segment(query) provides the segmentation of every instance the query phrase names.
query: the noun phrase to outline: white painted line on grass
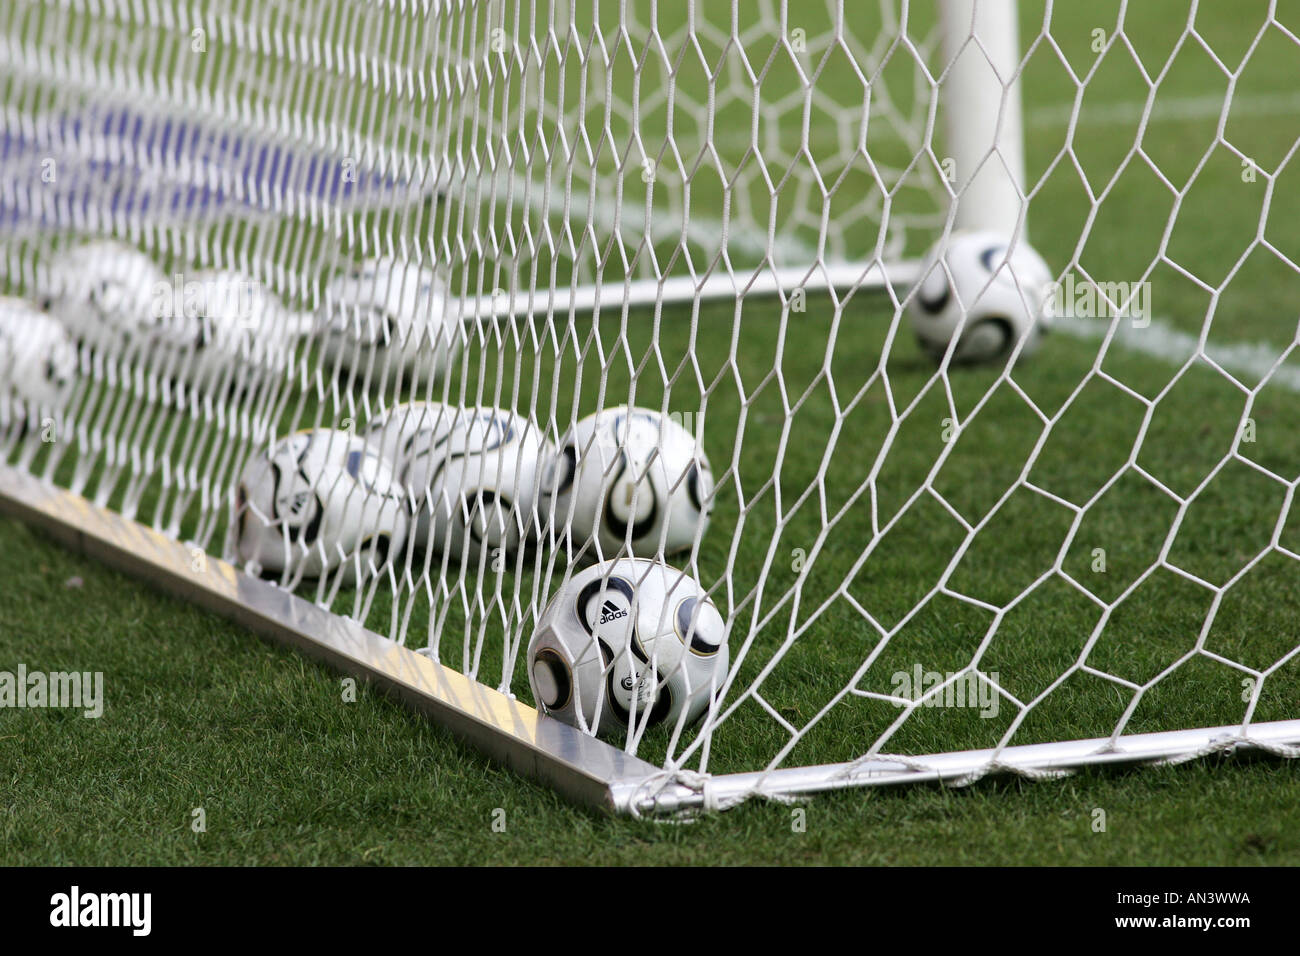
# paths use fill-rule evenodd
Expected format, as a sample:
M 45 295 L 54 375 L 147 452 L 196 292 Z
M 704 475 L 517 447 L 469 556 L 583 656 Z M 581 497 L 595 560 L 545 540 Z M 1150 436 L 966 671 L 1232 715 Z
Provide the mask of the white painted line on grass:
M 1212 94 L 1188 97 L 1157 98 L 1149 122 L 1215 119 L 1223 112 L 1225 95 Z M 1289 114 L 1300 115 L 1300 90 L 1281 93 L 1237 94 L 1233 96 L 1228 113 L 1230 119 L 1246 117 L 1255 118 Z M 1145 101 L 1135 100 L 1092 105 L 1086 102 L 1079 109 L 1079 124 L 1098 125 L 1117 122 L 1137 122 L 1145 109 Z M 1046 107 L 1033 108 L 1027 111 L 1026 120 L 1028 126 L 1036 128 L 1066 126 L 1074 109 L 1073 102 Z
M 1293 364 L 1277 365 L 1280 348 L 1262 343 L 1215 344 L 1211 340 L 1204 351 L 1206 355 L 1229 372 L 1241 377 L 1245 385 L 1251 387 L 1268 375 L 1270 384 L 1300 393 L 1300 368 Z M 1125 322 L 1117 332 L 1112 344 L 1128 351 L 1144 354 L 1178 366 L 1199 350 L 1199 338 L 1177 329 L 1164 320 L 1154 319 L 1147 327 L 1137 328 Z M 1111 320 L 1098 318 L 1059 317 L 1053 320 L 1052 331 L 1088 341 L 1101 342 L 1110 329 Z

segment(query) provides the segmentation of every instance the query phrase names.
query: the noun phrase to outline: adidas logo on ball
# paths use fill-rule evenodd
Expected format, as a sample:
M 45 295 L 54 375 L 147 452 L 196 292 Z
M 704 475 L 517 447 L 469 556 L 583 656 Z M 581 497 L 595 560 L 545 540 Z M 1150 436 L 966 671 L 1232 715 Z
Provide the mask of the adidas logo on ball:
M 729 660 L 726 622 L 700 581 L 657 560 L 626 558 L 597 563 L 578 573 L 554 595 L 537 622 L 527 650 L 530 689 L 544 713 L 582 731 L 615 741 L 660 724 L 677 731 L 701 720 L 725 685 Z
M 605 624 L 626 617 L 628 613 L 626 609 L 622 609 L 610 601 L 606 601 L 602 609 L 602 614 L 598 622 L 600 624 Z

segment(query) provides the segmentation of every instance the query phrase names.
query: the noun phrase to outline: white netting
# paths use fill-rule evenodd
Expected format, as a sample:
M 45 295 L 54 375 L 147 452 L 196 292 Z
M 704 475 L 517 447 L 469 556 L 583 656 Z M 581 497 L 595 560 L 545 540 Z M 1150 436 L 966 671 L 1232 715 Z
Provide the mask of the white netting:
M 592 412 L 628 403 L 662 411 L 697 435 L 713 464 L 712 526 L 672 562 L 701 581 L 729 624 L 730 671 L 715 707 L 691 730 L 638 726 L 620 742 L 679 777 L 843 763 L 828 774 L 852 784 L 855 766 L 885 754 L 922 769 L 926 753 L 1183 728 L 1293 718 L 1300 679 L 1300 556 L 1297 326 L 1300 238 L 1293 166 L 1297 24 L 1273 9 L 1024 6 L 1011 93 L 1023 97 L 1031 237 L 1061 281 L 1055 332 L 1033 361 L 963 369 L 922 355 L 907 328 L 911 282 L 880 290 L 882 276 L 952 231 L 962 198 L 941 123 L 951 77 L 934 9 L 900 2 L 465 2 L 10 0 L 0 14 L 0 217 L 5 291 L 74 324 L 51 266 L 88 239 L 116 238 L 153 261 L 134 267 L 109 255 L 116 283 L 87 290 L 107 312 L 142 285 L 151 291 L 145 325 L 81 328 L 70 394 L 58 409 L 9 400 L 24 379 L 17 347 L 0 333 L 1 413 L 10 461 L 212 553 L 233 557 L 242 515 L 266 516 L 237 489 L 244 466 L 270 443 L 305 429 L 336 429 L 327 487 L 304 479 L 298 510 L 356 476 L 371 517 L 424 498 L 352 455 L 352 436 L 405 400 L 503 409 L 550 444 Z M 530 696 L 522 653 L 542 609 L 575 572 L 560 549 L 404 548 L 393 563 L 375 540 L 322 537 L 298 545 L 344 571 L 252 569 L 503 691 Z M 441 375 L 387 353 L 327 347 L 318 324 L 330 279 L 379 256 L 399 264 L 368 282 L 375 295 L 455 318 L 426 347 L 445 350 Z M 805 278 L 771 296 L 744 292 L 790 270 Z M 351 331 L 377 334 L 382 315 L 350 310 Z M 966 28 L 956 39 L 981 52 L 994 44 Z M 522 462 L 497 463 L 518 492 Z M 856 281 L 825 278 L 847 262 Z

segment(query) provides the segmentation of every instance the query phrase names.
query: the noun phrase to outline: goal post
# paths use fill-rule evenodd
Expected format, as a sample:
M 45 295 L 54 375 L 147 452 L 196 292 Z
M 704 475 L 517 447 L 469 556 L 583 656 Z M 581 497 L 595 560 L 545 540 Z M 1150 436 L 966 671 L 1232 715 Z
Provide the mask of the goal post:
M 940 0 L 944 58 L 948 64 L 942 106 L 959 199 L 955 206 L 955 226 L 964 229 L 993 231 L 1009 237 L 1024 234 L 1026 211 L 1023 113 L 1019 78 L 1022 52 L 1019 43 L 1018 5 L 1012 0 L 991 3 L 972 0 Z
M 1177 761 L 1230 750 L 1299 756 L 1300 445 L 1294 434 L 1300 341 L 1276 312 L 1299 272 L 1285 193 L 1291 155 L 1261 90 L 1300 46 L 1271 6 L 1250 35 L 1204 11 L 1174 20 L 1121 3 L 1114 17 L 1014 0 L 639 2 L 188 0 L 11 0 L 0 20 L 0 508 L 101 559 L 390 691 L 488 754 L 580 801 L 635 814 L 695 812 L 836 789 L 916 782 L 969 783 L 993 772 L 1045 777 L 1088 766 Z M 492 459 L 501 499 L 538 498 L 515 546 L 476 549 L 488 507 L 462 466 L 443 522 L 465 524 L 465 544 L 438 534 L 433 486 L 402 489 L 385 428 L 402 409 L 438 407 L 535 437 L 541 460 L 592 414 L 625 405 L 644 407 L 685 430 L 708 456 L 713 482 L 679 475 L 710 519 L 685 549 L 661 558 L 701 587 L 726 621 L 727 666 L 697 724 L 628 723 L 624 734 L 591 736 L 539 712 L 530 681 L 528 642 L 548 606 L 584 569 L 591 542 L 567 540 L 549 466 L 526 480 L 525 453 Z M 1041 350 L 969 367 L 914 340 L 928 257 L 971 232 L 1005 239 L 976 286 L 983 293 L 1029 239 L 1054 278 L 1051 332 Z M 69 338 L 44 364 L 28 361 L 23 337 L 52 319 Z M 247 523 L 280 524 L 317 510 L 253 559 L 242 550 Z M 956 288 L 956 328 L 976 313 L 947 261 L 941 302 Z M 1210 210 L 1224 227 L 1208 238 L 1194 217 Z M 233 284 L 237 307 L 202 298 Z
M 1019 86 L 1020 57 L 1016 0 L 942 0 L 937 4 L 943 59 L 934 97 L 946 135 L 946 151 L 936 158 L 942 175 L 951 177 L 949 189 L 935 188 L 936 217 L 943 216 L 951 192 L 952 227 L 960 230 L 989 230 L 1010 237 L 1023 234 L 1026 208 L 1022 109 Z M 642 279 L 621 277 L 567 289 L 560 286 L 538 294 L 511 294 L 498 288 L 489 304 L 470 311 L 477 319 L 592 312 L 611 305 L 633 309 L 750 296 L 787 297 L 797 289 L 804 293 L 832 290 L 879 290 L 891 285 L 903 293 L 919 279 L 920 259 L 893 254 L 872 259 L 850 257 L 782 266 L 773 265 L 773 249 L 751 268 L 714 264 L 701 275 L 668 274 Z M 855 134 L 865 139 L 872 113 L 868 107 Z M 756 119 L 773 110 L 772 104 L 758 104 Z M 646 170 L 655 164 L 649 150 L 641 155 Z M 669 209 L 682 203 L 680 196 L 670 196 Z M 670 211 L 664 218 L 676 226 L 676 215 Z M 839 5 L 831 5 L 839 18 L 846 16 Z M 683 222 L 683 234 L 690 234 L 689 223 Z M 896 185 L 881 183 L 884 192 Z

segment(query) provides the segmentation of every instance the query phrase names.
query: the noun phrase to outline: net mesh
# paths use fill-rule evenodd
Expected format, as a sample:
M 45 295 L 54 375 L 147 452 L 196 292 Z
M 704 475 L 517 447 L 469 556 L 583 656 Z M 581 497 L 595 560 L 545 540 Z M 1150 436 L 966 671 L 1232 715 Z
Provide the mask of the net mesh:
M 980 748 L 1025 743 L 1182 728 L 1293 718 L 1300 681 L 1300 517 L 1292 504 L 1300 481 L 1297 198 L 1292 164 L 1300 42 L 1271 3 L 1240 12 L 1022 5 L 1019 67 L 1034 240 L 1059 279 L 1055 332 L 1033 361 L 968 369 L 923 357 L 907 330 L 910 287 L 867 289 L 866 268 L 909 260 L 952 229 L 957 197 L 939 124 L 948 76 L 933 10 L 904 4 L 418 2 L 11 0 L 0 13 L 0 244 L 6 293 L 58 313 L 50 262 L 90 239 L 114 237 L 151 259 L 146 331 L 80 332 L 70 396 L 56 408 L 14 404 L 2 419 L 9 461 L 212 554 L 235 558 L 244 466 L 273 441 L 313 427 L 354 434 L 404 400 L 509 409 L 554 443 L 583 415 L 624 403 L 662 411 L 701 439 L 716 477 L 710 529 L 673 562 L 703 582 L 729 625 L 730 669 L 717 702 L 693 729 L 634 726 L 619 743 L 671 771 L 721 773 L 831 764 L 844 783 L 864 759 Z M 340 573 L 278 575 L 285 586 L 503 691 L 531 700 L 522 654 L 544 606 L 575 572 L 562 550 L 543 546 L 510 554 L 410 548 L 389 564 L 349 548 Z M 314 334 L 328 279 L 379 256 L 432 271 L 456 342 L 445 375 L 328 351 Z M 865 281 L 832 291 L 748 295 L 754 280 L 794 268 L 812 279 L 839 263 L 861 263 Z M 231 324 L 207 331 L 212 349 L 163 348 L 170 315 L 217 297 Z M 18 391 L 17 345 L 0 337 L 0 370 Z M 114 264 L 117 285 L 85 294 L 130 299 L 129 267 Z M 720 300 L 699 290 L 720 276 L 734 291 Z M 393 494 L 377 471 L 359 494 Z M 576 305 L 592 286 L 602 289 L 597 310 Z

